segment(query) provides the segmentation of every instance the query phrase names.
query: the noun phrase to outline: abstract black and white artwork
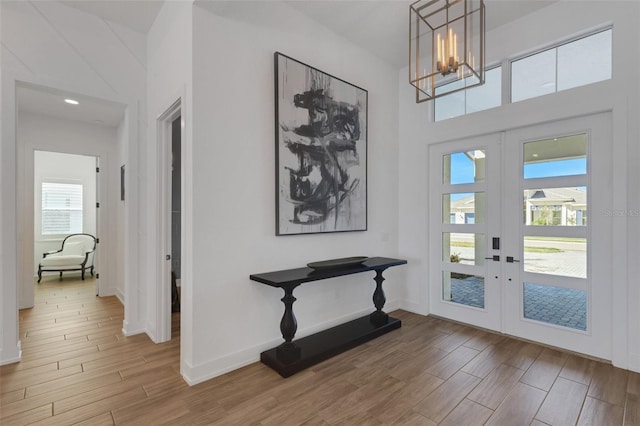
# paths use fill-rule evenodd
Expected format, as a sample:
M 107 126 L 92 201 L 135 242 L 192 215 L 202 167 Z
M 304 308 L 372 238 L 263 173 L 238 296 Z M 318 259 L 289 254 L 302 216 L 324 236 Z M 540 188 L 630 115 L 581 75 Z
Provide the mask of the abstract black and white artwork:
M 367 230 L 367 118 L 368 96 L 367 91 L 277 52 L 275 56 L 276 144 L 276 235 L 284 235 L 355 231 Z

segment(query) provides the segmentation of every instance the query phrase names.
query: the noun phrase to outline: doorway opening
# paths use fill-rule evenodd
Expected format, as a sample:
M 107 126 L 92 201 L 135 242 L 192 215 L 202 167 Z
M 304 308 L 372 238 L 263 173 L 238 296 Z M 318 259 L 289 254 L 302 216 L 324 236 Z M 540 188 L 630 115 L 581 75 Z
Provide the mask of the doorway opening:
M 606 183 L 612 174 L 612 159 L 607 147 L 612 134 L 610 114 L 605 113 L 510 130 L 503 132 L 430 146 L 430 182 L 431 202 L 437 212 L 430 219 L 431 242 L 430 311 L 438 315 L 542 343 L 605 359 L 611 359 L 612 349 L 609 328 L 612 322 L 610 278 L 611 274 L 611 220 L 603 215 L 588 215 L 588 211 L 604 211 L 611 203 L 611 192 Z
M 171 143 L 171 186 L 170 190 L 171 196 L 171 289 L 172 291 L 171 310 L 174 314 L 180 312 L 181 268 L 181 174 L 182 170 L 181 157 L 181 117 L 179 116 L 172 122 Z M 172 318 L 172 325 L 176 319 Z
M 156 322 L 157 328 L 154 341 L 157 343 L 169 341 L 174 336 L 179 334 L 180 324 L 180 305 L 182 273 L 182 229 L 183 193 L 182 188 L 184 171 L 182 165 L 182 143 L 184 127 L 181 111 L 181 99 L 177 99 L 157 120 L 157 162 L 158 172 L 157 187 L 158 217 L 157 272 L 156 297 Z
M 38 284 L 43 279 L 50 282 L 52 274 L 59 280 L 82 277 L 93 278 L 99 274 L 99 260 L 96 254 L 96 243 L 99 226 L 98 204 L 99 172 L 99 158 L 92 156 L 35 150 L 33 171 L 34 215 L 34 259 L 33 263 L 34 273 L 38 275 Z M 95 294 L 99 294 L 97 280 L 94 280 Z M 80 236 L 68 237 L 73 234 L 87 234 L 87 238 Z M 43 272 L 40 265 L 47 262 Z
M 17 196 L 18 256 L 18 309 L 34 307 L 34 278 L 37 274 L 37 268 L 44 252 L 60 249 L 63 238 L 68 234 L 87 233 L 96 238 L 96 249 L 93 257 L 94 265 L 94 295 L 106 296 L 117 295 L 124 306 L 124 273 L 124 221 L 120 218 L 126 211 L 117 204 L 118 194 L 116 158 L 125 156 L 129 139 L 125 117 L 126 106 L 119 103 L 22 82 L 16 82 L 16 134 L 17 168 L 16 190 Z M 48 197 L 61 196 L 65 199 L 43 205 L 43 187 Z M 59 274 L 43 273 L 43 281 L 59 280 Z M 75 277 L 74 272 L 63 272 L 63 279 Z M 90 268 L 85 274 L 91 277 Z M 72 99 L 75 103 L 65 102 Z

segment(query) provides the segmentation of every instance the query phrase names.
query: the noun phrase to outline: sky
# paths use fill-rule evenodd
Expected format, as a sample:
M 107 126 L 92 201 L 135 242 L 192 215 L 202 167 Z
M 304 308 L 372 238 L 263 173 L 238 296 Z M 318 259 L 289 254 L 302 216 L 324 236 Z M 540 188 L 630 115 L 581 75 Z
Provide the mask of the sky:
M 574 159 L 525 164 L 524 170 L 524 179 L 534 178 L 577 175 L 586 174 L 586 158 Z M 455 153 L 451 155 L 451 184 L 473 183 L 475 181 L 474 172 L 474 163 L 463 153 Z M 490 158 L 487 158 L 487 162 L 490 163 Z
M 524 179 L 547 177 L 580 175 L 586 173 L 586 158 L 574 159 L 525 164 L 524 169 Z M 460 152 L 451 154 L 451 185 L 457 184 L 472 183 L 475 181 L 474 172 L 474 163 L 463 153 Z M 464 194 L 452 194 L 452 200 L 456 200 L 471 194 L 466 193 Z M 490 158 L 487 158 L 487 163 L 490 163 Z

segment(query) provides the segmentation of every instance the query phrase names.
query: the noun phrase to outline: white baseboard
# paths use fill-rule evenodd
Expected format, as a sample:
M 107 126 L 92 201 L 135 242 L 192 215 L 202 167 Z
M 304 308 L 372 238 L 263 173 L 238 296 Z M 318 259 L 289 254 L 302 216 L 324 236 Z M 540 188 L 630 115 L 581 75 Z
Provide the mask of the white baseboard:
M 125 296 L 123 292 L 120 289 L 116 289 L 115 291 L 115 295 L 123 306 L 125 306 Z
M 405 299 L 403 299 L 400 303 L 400 309 L 406 310 L 406 311 L 421 315 L 428 315 L 429 313 L 424 310 L 419 304 L 409 300 Z
M 122 331 L 125 336 L 130 336 L 139 334 L 146 333 L 146 330 L 142 327 L 134 327 L 125 320 L 123 320 L 123 326 Z
M 628 364 L 628 370 L 630 370 L 636 372 L 640 372 L 640 354 L 634 353 L 629 353 Z
M 0 348 L 0 365 L 5 365 L 20 362 L 22 354 L 21 347 L 21 343 L 22 342 L 18 341 L 16 346 L 16 350 L 8 354 Z
M 185 361 L 182 362 L 181 371 L 183 377 L 188 384 L 192 386 L 253 363 L 259 361 L 260 357 L 260 353 L 276 346 L 282 343 L 282 338 L 277 338 L 252 347 L 229 354 L 194 366 Z M 336 318 L 296 332 L 296 338 L 301 338 L 327 329 L 363 316 L 372 312 L 372 308 L 368 307 L 359 311 Z M 398 300 L 387 302 L 384 307 L 384 311 L 388 312 L 399 309 L 401 304 Z

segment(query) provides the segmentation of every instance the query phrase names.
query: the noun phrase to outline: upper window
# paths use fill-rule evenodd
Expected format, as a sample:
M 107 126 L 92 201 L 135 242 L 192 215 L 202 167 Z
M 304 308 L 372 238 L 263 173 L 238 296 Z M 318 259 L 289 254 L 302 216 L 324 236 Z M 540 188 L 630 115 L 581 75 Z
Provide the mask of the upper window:
M 58 183 L 52 182 L 42 182 L 42 235 L 62 235 L 83 232 L 83 186 L 80 184 Z
M 610 79 L 612 74 L 612 29 L 602 31 L 511 62 L 511 101 L 515 102 L 597 82 Z
M 440 98 L 436 98 L 434 106 L 435 114 L 434 120 L 438 121 L 463 115 L 496 107 L 501 105 L 501 83 L 502 77 L 501 66 L 496 67 L 485 71 L 485 84 L 466 90 L 456 92 Z M 452 89 L 464 87 L 464 80 L 459 80 L 443 86 Z

